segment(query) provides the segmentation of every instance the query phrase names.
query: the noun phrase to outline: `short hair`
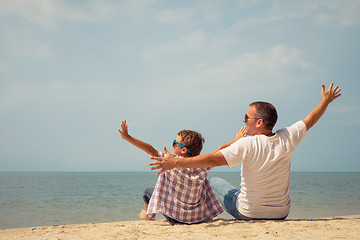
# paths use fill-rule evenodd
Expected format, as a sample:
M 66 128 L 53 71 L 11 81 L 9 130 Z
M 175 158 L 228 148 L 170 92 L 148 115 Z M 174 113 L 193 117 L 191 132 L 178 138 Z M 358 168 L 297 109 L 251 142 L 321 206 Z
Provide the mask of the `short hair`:
M 182 140 L 181 143 L 187 148 L 192 152 L 190 154 L 188 151 L 187 155 L 190 157 L 199 155 L 202 150 L 205 140 L 200 133 L 191 130 L 187 130 L 185 129 L 180 131 L 179 131 L 177 135 L 180 136 L 181 136 Z
M 248 106 L 254 106 L 256 110 L 256 117 L 259 118 L 263 119 L 265 126 L 266 129 L 268 130 L 272 130 L 274 127 L 277 121 L 278 117 L 276 109 L 273 105 L 267 102 L 257 101 L 252 103 Z

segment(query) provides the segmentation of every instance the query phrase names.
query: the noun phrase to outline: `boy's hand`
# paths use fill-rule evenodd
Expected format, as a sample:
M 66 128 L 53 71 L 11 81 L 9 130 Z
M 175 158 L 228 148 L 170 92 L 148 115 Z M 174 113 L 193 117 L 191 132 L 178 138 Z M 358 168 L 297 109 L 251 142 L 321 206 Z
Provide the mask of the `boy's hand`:
M 239 130 L 241 131 L 237 131 L 235 140 L 237 140 L 243 137 L 246 137 L 247 136 L 246 131 L 246 127 L 243 127 Z
M 122 120 L 120 127 L 121 125 L 121 131 L 119 128 L 118 130 L 122 139 L 126 140 L 129 136 L 128 131 L 128 126 L 126 122 L 126 120 Z
M 151 170 L 162 169 L 155 175 L 159 175 L 164 172 L 168 170 L 170 170 L 176 167 L 176 164 L 177 160 L 164 146 L 164 151 L 166 155 L 165 157 L 152 157 L 149 159 L 158 160 L 158 162 L 149 163 L 149 166 L 153 166 L 155 165 L 157 167 L 152 167 Z

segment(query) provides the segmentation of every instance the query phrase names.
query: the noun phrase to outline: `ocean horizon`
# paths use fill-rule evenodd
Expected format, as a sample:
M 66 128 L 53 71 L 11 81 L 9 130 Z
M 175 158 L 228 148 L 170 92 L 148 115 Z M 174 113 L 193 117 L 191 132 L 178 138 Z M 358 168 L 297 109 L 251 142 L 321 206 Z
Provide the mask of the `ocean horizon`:
M 115 172 L 62 172 L 52 171 L 40 172 L 0 172 L 0 229 L 58 225 L 77 224 L 96 222 L 113 222 L 138 220 L 138 214 L 144 207 L 142 196 L 144 188 L 155 185 L 157 178 L 154 172 L 137 172 L 133 171 Z M 291 172 L 290 185 L 291 211 L 287 219 L 303 219 L 335 216 L 356 215 L 360 214 L 360 172 Z M 240 172 L 223 172 L 211 171 L 209 177 L 222 177 L 237 187 L 240 187 Z M 233 219 L 228 213 L 223 213 L 217 217 Z M 156 219 L 163 219 L 160 213 Z

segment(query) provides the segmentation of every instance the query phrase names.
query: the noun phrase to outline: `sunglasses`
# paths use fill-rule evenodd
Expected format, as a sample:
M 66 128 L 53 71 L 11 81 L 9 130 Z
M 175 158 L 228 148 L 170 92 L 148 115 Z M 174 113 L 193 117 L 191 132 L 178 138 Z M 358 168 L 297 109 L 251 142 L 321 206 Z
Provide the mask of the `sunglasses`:
M 189 153 L 191 154 L 191 151 L 186 147 L 182 144 L 178 142 L 175 140 L 173 140 L 172 146 L 174 146 L 176 144 L 183 148 L 186 148 Z
M 244 119 L 246 123 L 248 119 L 262 119 L 260 118 L 251 118 L 246 114 L 245 113 Z

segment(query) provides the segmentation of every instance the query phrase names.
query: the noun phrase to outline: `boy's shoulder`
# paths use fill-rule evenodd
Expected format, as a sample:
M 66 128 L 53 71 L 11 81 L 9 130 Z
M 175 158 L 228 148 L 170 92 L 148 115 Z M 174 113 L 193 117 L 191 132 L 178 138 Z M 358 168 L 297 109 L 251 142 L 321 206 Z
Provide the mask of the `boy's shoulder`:
M 210 168 L 175 168 L 164 172 L 165 176 L 167 175 L 169 177 L 174 177 L 178 179 L 190 179 L 193 181 L 199 180 L 203 180 L 207 179 L 209 172 L 214 168 L 208 167 Z
M 158 151 L 158 157 L 165 157 L 166 154 L 163 152 Z M 175 157 L 178 158 L 183 158 L 180 156 L 175 154 L 171 154 Z
M 201 179 L 207 178 L 208 173 L 213 169 L 213 167 L 210 167 L 206 168 L 177 168 L 169 170 L 163 173 L 171 175 L 176 174 L 174 175 L 179 176 L 184 175 L 185 178 L 195 178 L 193 177 L 199 178 L 203 178 Z M 160 157 L 165 157 L 166 154 L 163 152 L 158 151 L 159 158 Z M 171 154 L 175 157 L 178 158 L 182 158 L 184 157 L 175 154 Z

